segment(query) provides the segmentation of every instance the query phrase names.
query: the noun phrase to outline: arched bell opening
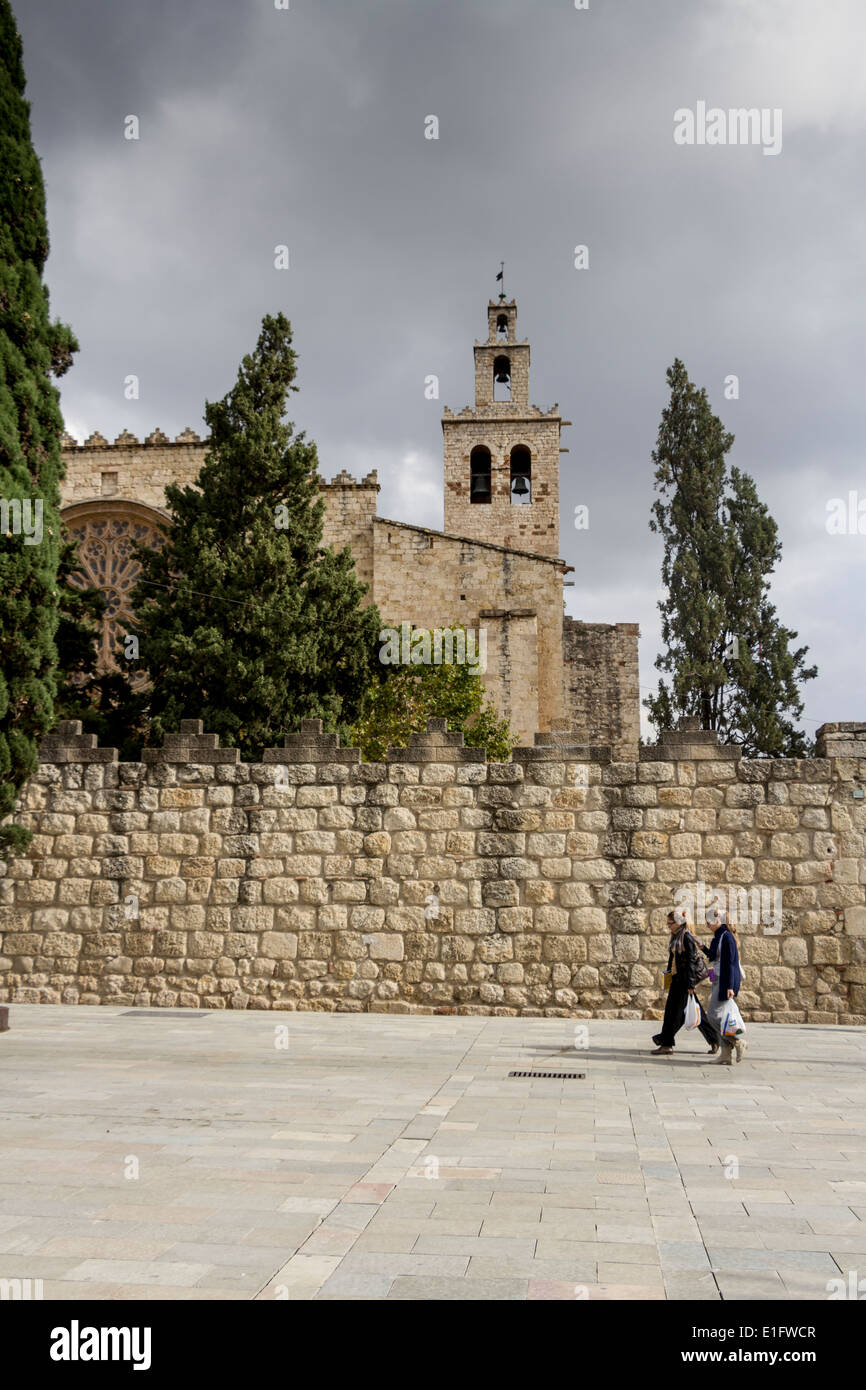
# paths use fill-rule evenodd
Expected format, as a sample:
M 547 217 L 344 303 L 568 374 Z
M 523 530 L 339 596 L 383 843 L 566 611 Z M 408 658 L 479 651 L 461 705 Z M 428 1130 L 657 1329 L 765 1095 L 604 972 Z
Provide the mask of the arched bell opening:
M 512 448 L 510 456 L 510 500 L 513 505 L 531 505 L 531 455 L 529 449 L 521 444 Z
M 504 355 L 500 355 L 494 360 L 493 371 L 493 401 L 510 402 L 511 398 L 511 379 L 510 358 Z
M 480 445 L 473 448 L 470 457 L 470 503 L 491 503 L 491 456 L 490 451 L 486 446 Z

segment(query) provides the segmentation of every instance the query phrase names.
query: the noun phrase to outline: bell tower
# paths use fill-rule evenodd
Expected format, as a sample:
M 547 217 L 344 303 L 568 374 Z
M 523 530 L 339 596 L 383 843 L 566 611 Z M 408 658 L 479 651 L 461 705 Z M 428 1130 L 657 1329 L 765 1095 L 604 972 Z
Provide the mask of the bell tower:
M 456 414 L 446 407 L 443 416 L 445 492 L 444 531 L 554 557 L 559 556 L 559 461 L 562 420 L 557 406 L 546 412 L 529 402 L 530 344 L 517 338 L 517 303 L 502 296 L 488 303 L 488 339 L 474 344 L 475 376 L 475 404 Z

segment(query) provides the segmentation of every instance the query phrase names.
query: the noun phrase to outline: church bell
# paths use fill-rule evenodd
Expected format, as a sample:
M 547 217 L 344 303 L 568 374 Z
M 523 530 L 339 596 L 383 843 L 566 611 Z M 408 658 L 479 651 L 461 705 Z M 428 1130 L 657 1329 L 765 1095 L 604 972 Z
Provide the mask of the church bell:
M 522 496 L 528 494 L 529 490 L 526 477 L 523 475 L 517 475 L 514 479 L 512 485 L 512 491 L 515 495 Z

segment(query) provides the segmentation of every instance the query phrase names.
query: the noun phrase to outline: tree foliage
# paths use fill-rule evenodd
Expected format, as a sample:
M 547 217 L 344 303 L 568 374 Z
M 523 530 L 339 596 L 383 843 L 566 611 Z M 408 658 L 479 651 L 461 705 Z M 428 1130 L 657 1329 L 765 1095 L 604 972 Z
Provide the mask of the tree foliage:
M 662 579 L 667 593 L 659 604 L 665 648 L 655 665 L 672 679 L 659 681 L 657 693 L 644 701 L 657 732 L 674 726 L 677 716 L 698 716 L 703 728 L 717 730 L 723 741 L 742 742 L 746 755 L 805 756 L 808 743 L 795 721 L 802 715 L 801 683 L 816 676 L 816 667 L 805 667 L 806 647 L 790 649 L 798 634 L 782 625 L 770 600 L 770 578 L 782 554 L 776 523 L 759 497 L 752 477 L 726 462 L 734 440 L 710 407 L 705 390 L 694 386 L 679 358 L 666 373 L 672 396 L 663 413 L 653 458 L 657 494 L 649 527 L 663 537 Z
M 507 720 L 499 717 L 488 699 L 479 671 L 466 662 L 442 662 L 441 664 L 411 663 L 382 666 L 379 680 L 371 685 L 363 712 L 349 735 L 353 745 L 360 746 L 365 761 L 382 761 L 389 746 L 404 747 L 409 745 L 411 733 L 425 732 L 430 717 L 446 718 L 448 732 L 463 732 L 465 746 L 485 749 L 489 761 L 508 761 L 515 741 Z M 450 628 L 455 633 L 465 631 L 460 624 Z M 424 633 L 426 629 L 412 628 L 413 633 Z
M 59 485 L 63 475 L 60 440 L 63 428 L 58 393 L 52 378 L 64 374 L 78 346 L 69 328 L 50 319 L 48 293 L 42 278 L 49 249 L 42 171 L 32 144 L 20 38 L 8 0 L 0 0 L 0 259 L 0 498 L 6 505 L 7 528 L 0 536 L 0 823 L 0 854 L 14 854 L 26 848 L 30 833 L 8 821 L 19 793 L 36 766 L 38 741 L 54 725 L 56 651 L 55 638 L 59 617 L 58 567 L 60 555 Z M 15 522 L 29 516 L 30 536 Z
M 148 708 L 154 742 L 178 728 L 181 717 L 197 717 L 228 746 L 240 747 L 243 758 L 255 758 L 300 726 L 302 718 L 322 718 L 328 730 L 345 730 L 358 714 L 374 668 L 378 615 L 374 607 L 361 607 L 366 588 L 358 581 L 348 547 L 338 553 L 322 544 L 324 503 L 319 492 L 316 447 L 283 418 L 288 393 L 295 390 L 296 362 L 289 322 L 282 314 L 265 317 L 254 353 L 243 358 L 236 384 L 221 401 L 206 404 L 205 417 L 210 433 L 208 452 L 195 486 L 168 486 L 165 495 L 171 522 L 162 550 L 137 549 L 142 568 L 133 596 L 141 660 L 152 680 Z

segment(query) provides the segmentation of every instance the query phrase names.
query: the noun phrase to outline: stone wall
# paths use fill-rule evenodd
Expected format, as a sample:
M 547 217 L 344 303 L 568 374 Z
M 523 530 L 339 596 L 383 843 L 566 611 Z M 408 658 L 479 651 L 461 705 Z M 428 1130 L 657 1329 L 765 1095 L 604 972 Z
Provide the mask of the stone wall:
M 207 445 L 192 430 L 186 429 L 172 441 L 157 428 L 142 442 L 126 430 L 112 444 L 97 432 L 92 433 L 82 445 L 66 433 L 63 437 L 63 457 L 65 477 L 61 484 L 61 501 L 64 508 L 80 502 L 104 498 L 129 501 L 161 511 L 165 510 L 165 488 L 170 482 L 182 486 L 193 486 L 204 461 Z
M 374 596 L 383 620 L 393 624 L 405 620 L 429 629 L 459 622 L 472 629 L 486 628 L 488 649 L 485 685 L 499 712 L 507 713 L 518 738 L 529 741 L 537 728 L 548 728 L 563 715 L 562 668 L 562 562 L 407 524 L 377 519 L 374 528 Z
M 615 756 L 633 757 L 640 736 L 640 697 L 638 651 L 639 625 L 629 623 L 608 624 L 582 622 L 566 616 L 563 621 L 563 684 L 564 708 L 572 729 L 586 729 L 592 741 L 611 744 Z
M 258 764 L 243 764 L 192 720 L 161 750 L 147 750 L 142 764 L 123 764 L 70 723 L 47 741 L 16 818 L 36 832 L 28 857 L 7 864 L 0 880 L 0 1000 L 158 1006 L 495 1013 L 515 1015 L 656 1017 L 661 1003 L 659 977 L 667 952 L 666 914 L 677 891 L 700 884 L 780 896 L 779 921 L 746 920 L 739 926 L 746 981 L 739 1002 L 753 1021 L 866 1023 L 866 800 L 866 724 L 828 725 L 821 732 L 818 759 L 748 761 L 688 726 L 627 762 L 612 761 L 609 747 L 578 745 L 569 732 L 541 734 L 506 764 L 488 764 L 437 722 L 382 764 L 365 764 L 312 721 Z
M 193 486 L 205 461 L 209 441 L 186 429 L 172 441 L 158 428 L 142 442 L 126 430 L 112 444 L 97 432 L 81 444 L 68 434 L 63 435 L 63 460 L 66 474 L 61 486 L 61 505 L 64 510 L 81 503 L 105 502 L 114 508 L 124 501 L 165 514 L 165 489 L 171 482 L 180 486 Z M 364 583 L 372 584 L 372 521 L 376 514 L 379 485 L 375 470 L 359 481 L 343 470 L 330 481 L 320 479 L 320 490 L 325 501 L 324 542 L 338 549 L 350 545 L 358 574 Z

